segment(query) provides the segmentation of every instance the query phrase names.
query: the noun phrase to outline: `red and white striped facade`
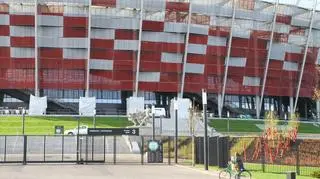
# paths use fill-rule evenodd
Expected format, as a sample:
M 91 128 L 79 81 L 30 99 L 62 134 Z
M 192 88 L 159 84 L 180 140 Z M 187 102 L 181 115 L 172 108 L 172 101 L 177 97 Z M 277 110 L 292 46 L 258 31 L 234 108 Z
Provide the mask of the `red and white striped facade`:
M 86 89 L 87 71 L 89 67 L 89 88 L 111 90 L 145 91 L 178 92 L 200 92 L 203 87 L 210 93 L 240 94 L 245 95 L 260 95 L 262 90 L 269 96 L 295 96 L 300 85 L 299 96 L 310 97 L 317 82 L 316 69 L 320 44 L 320 13 L 311 9 L 304 9 L 297 6 L 287 5 L 255 0 L 196 0 L 184 2 L 169 0 L 123 0 L 55 0 L 37 0 L 37 6 L 34 0 L 0 1 L 0 89 L 33 89 L 37 85 L 41 89 Z M 36 66 L 39 76 L 35 78 Z M 223 89 L 225 76 L 225 89 Z

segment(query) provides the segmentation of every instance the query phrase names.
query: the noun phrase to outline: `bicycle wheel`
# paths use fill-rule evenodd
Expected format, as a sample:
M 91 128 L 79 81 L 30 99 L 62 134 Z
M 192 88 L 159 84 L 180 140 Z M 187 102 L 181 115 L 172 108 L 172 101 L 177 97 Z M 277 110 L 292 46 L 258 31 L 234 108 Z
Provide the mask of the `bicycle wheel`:
M 241 179 L 251 179 L 251 173 L 249 171 L 245 170 L 241 171 L 237 176 L 239 176 L 236 178 Z
M 231 179 L 231 173 L 230 172 L 226 170 L 221 170 L 223 171 L 220 171 L 219 175 L 219 179 Z

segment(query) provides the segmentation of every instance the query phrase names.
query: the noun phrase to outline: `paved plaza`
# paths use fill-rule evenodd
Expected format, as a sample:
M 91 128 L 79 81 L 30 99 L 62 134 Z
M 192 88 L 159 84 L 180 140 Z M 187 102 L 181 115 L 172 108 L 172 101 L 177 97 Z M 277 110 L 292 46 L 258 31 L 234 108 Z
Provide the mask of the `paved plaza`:
M 30 165 L 32 164 L 24 166 L 22 165 L 0 165 L 0 179 L 162 179 L 166 178 L 175 179 L 213 179 L 218 178 L 215 174 L 185 167 L 176 166 L 160 165 L 68 165 L 64 164 L 60 165 L 53 164 L 51 165 L 47 164 L 43 165 L 38 164 L 36 165 Z

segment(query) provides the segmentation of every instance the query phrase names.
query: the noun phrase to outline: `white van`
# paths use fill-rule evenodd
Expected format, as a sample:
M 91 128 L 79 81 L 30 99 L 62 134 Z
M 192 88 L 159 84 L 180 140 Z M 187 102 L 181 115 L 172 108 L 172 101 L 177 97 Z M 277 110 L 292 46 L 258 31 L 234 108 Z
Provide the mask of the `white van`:
M 166 112 L 165 108 L 155 108 L 155 117 L 165 117 L 166 116 Z

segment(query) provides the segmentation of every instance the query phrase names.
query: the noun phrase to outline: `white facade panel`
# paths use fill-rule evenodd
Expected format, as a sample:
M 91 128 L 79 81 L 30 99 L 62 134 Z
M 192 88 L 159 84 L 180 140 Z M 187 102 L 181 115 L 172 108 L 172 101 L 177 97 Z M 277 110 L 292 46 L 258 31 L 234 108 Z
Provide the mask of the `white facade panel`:
M 288 43 L 298 45 L 305 45 L 307 40 L 307 37 L 298 35 L 292 35 L 290 34 L 288 38 Z
M 9 12 L 10 14 L 23 15 L 34 15 L 35 8 L 34 4 L 20 3 L 13 3 L 9 5 Z M 34 3 L 34 2 L 35 1 L 31 2 Z
M 186 63 L 185 70 L 186 73 L 203 74 L 204 72 L 204 64 L 187 63 Z
M 9 19 L 9 15 L 5 14 L 0 14 L 0 25 L 9 25 L 10 23 Z
M 62 38 L 63 36 L 63 27 L 53 27 L 39 26 L 38 29 L 38 37 L 53 37 Z
M 142 41 L 159 42 L 176 43 L 184 43 L 185 41 L 185 35 L 181 34 L 174 33 L 158 32 L 151 32 L 143 31 L 142 34 L 142 38 L 141 36 Z
M 291 25 L 295 26 L 304 27 L 309 27 L 310 23 L 310 21 L 309 20 L 293 17 L 292 16 Z
M 137 18 L 120 18 L 114 17 L 116 18 L 108 17 L 98 16 L 100 17 L 95 16 L 97 17 L 92 17 L 92 27 L 103 28 L 122 29 L 135 29 L 133 30 L 139 29 L 140 20 Z
M 113 70 L 113 60 L 105 60 L 95 59 L 91 59 L 90 62 L 90 69 L 101 70 Z
M 116 3 L 116 8 L 131 8 L 140 9 L 141 6 L 140 3 L 141 0 L 117 0 Z
M 166 7 L 166 1 L 164 0 L 144 0 L 143 5 L 144 12 L 145 11 L 158 11 L 161 10 L 159 11 L 163 10 L 164 11 Z
M 233 37 L 236 37 L 249 39 L 250 37 L 251 31 L 249 30 L 238 28 L 233 28 Z
M 0 36 L 0 47 L 10 47 L 10 37 L 8 36 Z
M 160 82 L 160 72 L 140 72 L 139 75 L 139 81 L 142 82 Z
M 63 51 L 63 58 L 68 59 L 87 59 L 87 49 L 76 49 L 64 48 Z
M 96 6 L 93 6 L 91 10 L 92 17 L 94 18 L 105 17 L 113 19 L 126 18 L 139 18 L 140 16 L 140 12 L 136 10 L 127 8 L 128 9 L 122 8 L 124 9 L 114 8 L 108 8 Z
M 260 86 L 260 77 L 252 77 L 244 76 L 243 79 L 243 86 Z
M 164 31 L 167 32 L 183 33 L 186 33 L 187 31 L 187 24 L 185 23 L 179 23 L 169 22 L 165 22 L 164 27 Z
M 165 21 L 165 11 L 157 12 L 149 11 L 145 11 L 147 12 L 144 12 L 143 16 L 143 20 L 155 21 L 159 21 L 161 22 Z
M 42 15 L 38 15 L 38 25 L 41 26 L 47 26 L 62 27 L 64 24 L 63 20 L 63 16 L 58 16 Z
M 115 40 L 114 47 L 115 50 L 138 50 L 138 46 L 139 42 L 138 40 Z
M 284 61 L 283 68 L 283 70 L 292 71 L 298 71 L 298 67 L 299 67 L 298 63 L 286 61 Z
M 227 38 L 225 37 L 212 36 L 208 36 L 208 43 L 206 44 L 213 46 L 226 46 L 227 44 Z
M 191 24 L 190 24 L 190 33 L 196 34 L 207 35 L 208 35 L 209 27 L 208 25 Z
M 230 57 L 228 66 L 237 67 L 245 67 L 246 65 L 246 58 L 244 57 Z M 227 60 L 226 58 L 225 63 Z
M 291 26 L 289 25 L 277 23 L 276 22 L 274 31 L 278 33 L 284 33 L 289 34 Z
M 170 63 L 182 63 L 183 59 L 183 54 L 179 53 L 170 53 L 162 52 L 161 57 L 161 62 Z
M 285 57 L 286 49 L 286 45 L 282 43 L 272 43 L 272 45 L 270 55 L 270 59 L 278 60 L 282 60 L 283 61 Z M 269 47 L 269 44 L 266 46 Z
M 106 29 L 92 28 L 91 31 L 91 39 L 115 39 L 115 30 L 113 29 Z
M 16 58 L 33 58 L 35 57 L 34 48 L 23 48 L 11 47 L 10 50 L 11 57 Z
M 44 37 L 39 37 L 37 38 L 38 42 L 38 47 L 44 47 L 59 48 L 63 47 L 63 39 L 61 38 Z
M 63 38 L 63 47 L 66 48 L 87 48 L 88 46 L 88 42 L 87 38 Z
M 69 5 L 65 5 L 67 6 L 64 6 L 64 16 L 80 17 L 88 17 L 88 7 L 83 6 L 79 6 L 73 5 L 74 6 Z
M 202 54 L 205 55 L 207 50 L 207 45 L 195 44 L 193 44 L 189 43 L 188 46 L 188 50 L 187 48 L 188 53 L 198 54 Z
M 26 26 L 10 26 L 10 34 L 11 36 L 22 37 L 30 37 L 34 36 L 34 27 Z

